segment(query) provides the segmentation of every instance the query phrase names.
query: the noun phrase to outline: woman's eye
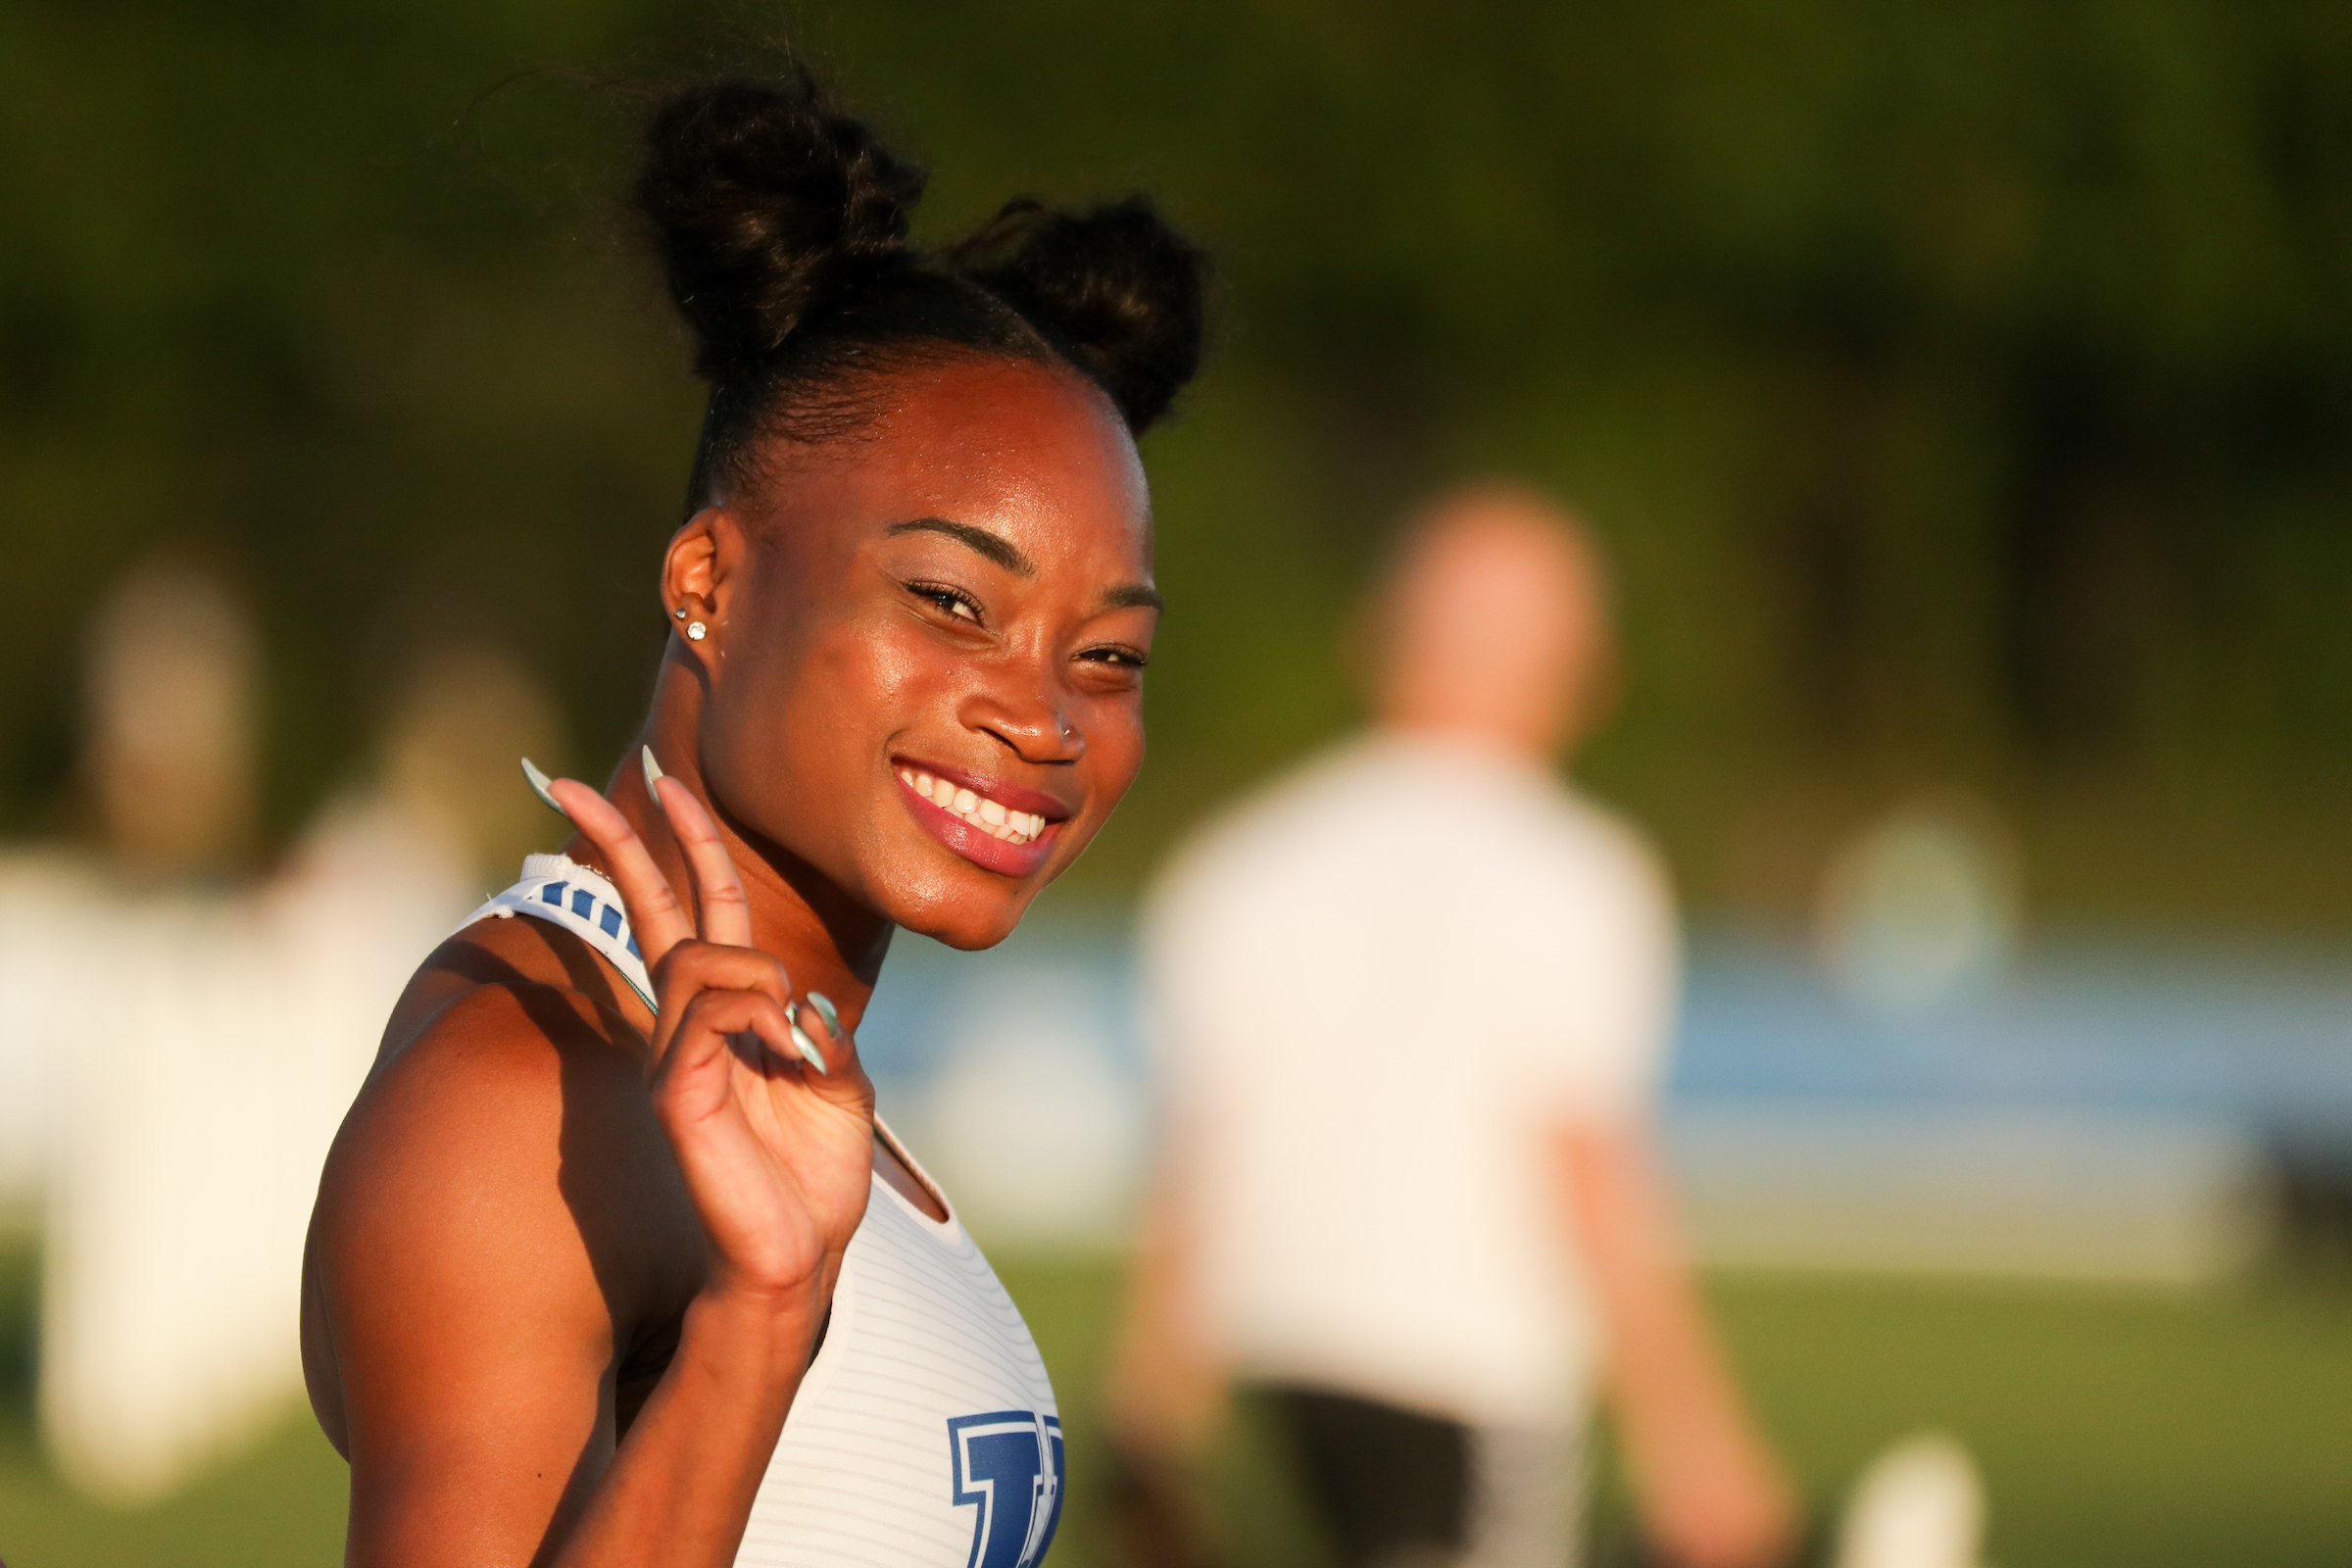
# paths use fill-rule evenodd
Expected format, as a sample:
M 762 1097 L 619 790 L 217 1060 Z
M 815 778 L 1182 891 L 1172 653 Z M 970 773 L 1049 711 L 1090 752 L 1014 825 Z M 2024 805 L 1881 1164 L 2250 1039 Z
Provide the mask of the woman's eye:
M 1101 662 L 1123 668 L 1140 670 L 1146 666 L 1148 660 L 1139 650 L 1116 646 L 1091 649 L 1082 652 L 1078 657 L 1083 661 Z
M 925 584 L 910 584 L 909 589 L 914 595 L 929 602 L 950 616 L 977 623 L 981 620 L 978 604 L 968 595 L 959 590 L 941 585 Z

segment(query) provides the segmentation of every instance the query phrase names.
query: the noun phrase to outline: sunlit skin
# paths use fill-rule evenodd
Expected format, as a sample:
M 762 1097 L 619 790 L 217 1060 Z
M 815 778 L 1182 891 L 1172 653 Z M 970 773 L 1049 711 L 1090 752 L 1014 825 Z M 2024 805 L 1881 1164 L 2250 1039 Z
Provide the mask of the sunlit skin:
M 754 498 L 702 512 L 671 546 L 664 582 L 666 602 L 710 625 L 706 641 L 672 638 L 649 736 L 666 769 L 706 788 L 750 877 L 773 875 L 799 896 L 768 900 L 781 919 L 819 914 L 864 987 L 894 923 L 970 950 L 1002 941 L 1038 892 L 1087 846 L 1135 776 L 1144 753 L 1139 679 L 1158 612 L 1150 585 L 1151 528 L 1145 478 L 1126 429 L 1099 394 L 1064 375 L 1020 365 L 969 364 L 917 372 L 908 402 L 858 437 L 814 448 L 778 447 Z M 1061 817 L 1047 858 L 1031 875 L 1007 878 L 944 850 L 905 802 L 896 767 L 924 761 L 1050 796 Z M 789 956 L 801 934 L 755 926 L 762 947 Z M 992 559 L 970 529 L 995 537 L 1016 564 Z M 905 465 L 870 462 L 884 448 L 922 454 Z M 852 984 L 851 978 L 810 970 L 809 985 Z M 622 788 L 615 803 L 642 810 L 642 795 Z
M 851 436 L 819 445 L 766 444 L 751 476 L 687 521 L 664 555 L 659 607 L 673 627 L 645 730 L 603 794 L 565 779 L 554 789 L 579 832 L 565 851 L 613 879 L 657 985 L 658 1016 L 575 940 L 533 919 L 484 920 L 443 945 L 413 981 L 325 1170 L 306 1262 L 303 1350 L 315 1409 L 352 1467 L 351 1563 L 729 1563 L 876 1175 L 937 1217 L 945 1210 L 878 1137 L 854 1036 L 897 925 L 968 949 L 996 943 L 1102 826 L 1141 765 L 1141 670 L 1156 621 L 1148 493 L 1130 435 L 1106 398 L 1065 368 L 966 359 L 893 372 L 869 385 L 877 415 Z M 1026 849 L 981 835 L 901 783 L 909 767 L 990 790 L 1049 823 Z M 794 1020 L 818 1044 L 828 1071 L 804 1067 L 789 1035 Z M 649 744 L 668 776 L 651 790 L 636 758 Z M 814 991 L 838 1004 L 839 1036 L 805 999 Z

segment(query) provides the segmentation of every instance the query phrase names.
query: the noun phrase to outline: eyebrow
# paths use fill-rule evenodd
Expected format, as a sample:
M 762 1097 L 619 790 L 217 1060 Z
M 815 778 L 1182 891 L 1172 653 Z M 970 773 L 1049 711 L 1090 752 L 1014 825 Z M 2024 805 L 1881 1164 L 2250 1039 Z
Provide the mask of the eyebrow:
M 886 531 L 886 537 L 916 531 L 935 532 L 956 540 L 991 562 L 1023 577 L 1034 577 L 1037 570 L 1035 564 L 1023 552 L 1000 535 L 973 525 L 936 517 L 920 517 L 893 524 Z
M 1106 608 L 1117 609 L 1142 608 L 1164 612 L 1164 601 L 1159 593 L 1148 584 L 1137 582 L 1117 585 L 1107 591 L 1102 601 Z

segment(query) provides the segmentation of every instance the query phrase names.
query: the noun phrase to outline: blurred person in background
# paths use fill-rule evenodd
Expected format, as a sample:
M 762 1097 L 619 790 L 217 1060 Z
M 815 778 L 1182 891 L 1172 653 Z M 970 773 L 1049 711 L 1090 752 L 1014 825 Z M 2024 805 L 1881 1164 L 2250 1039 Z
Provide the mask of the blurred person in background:
M 39 1062 L 46 1143 L 37 1176 L 43 1252 L 37 1393 L 42 1431 L 61 1469 L 80 1487 L 119 1502 L 144 1501 L 166 1491 L 270 1401 L 253 1384 L 267 1333 L 241 1332 L 246 1258 L 212 1232 L 239 1219 L 181 1200 L 247 1196 L 240 1176 L 268 1154 L 216 1119 L 213 1092 L 245 1052 L 250 1009 L 270 1013 L 249 929 L 262 655 L 243 601 L 217 572 L 171 551 L 136 564 L 100 599 L 85 644 L 77 786 L 94 831 L 96 856 L 59 856 L 45 884 L 12 886 L 0 987 L 9 996 L 12 1053 Z
M 492 652 L 448 650 L 420 661 L 391 711 L 374 779 L 333 800 L 266 873 L 252 869 L 262 660 L 243 603 L 215 573 L 169 555 L 137 566 L 103 600 L 90 627 L 79 778 L 98 830 L 99 858 L 25 855 L 0 885 L 0 1052 L 32 1101 L 12 1116 L 39 1139 L 24 1163 L 44 1232 L 37 1393 L 43 1433 L 61 1469 L 85 1491 L 126 1504 L 161 1496 L 223 1449 L 279 1418 L 301 1385 L 294 1317 L 304 1219 L 332 1132 L 370 1056 L 383 1013 L 407 977 L 401 956 L 438 939 L 466 908 L 481 856 L 510 850 L 516 827 L 499 808 L 515 746 L 553 746 L 553 710 L 528 673 Z
M 1377 728 L 1259 794 L 1181 850 L 1147 903 L 1143 967 L 1166 1124 L 1110 1396 L 1131 1556 L 1164 1563 L 1198 1553 L 1178 1479 L 1215 1421 L 1226 1376 L 1262 1391 L 1345 1564 L 1555 1568 L 1576 1558 L 1588 1406 L 1606 1388 L 1653 1551 L 1689 1568 L 1753 1568 L 1785 1559 L 1795 1529 L 1789 1489 L 1744 1412 L 1686 1269 L 1648 1127 L 1678 982 L 1676 923 L 1663 871 L 1636 831 L 1555 778 L 1552 763 L 1601 716 L 1613 667 L 1606 595 L 1596 549 L 1576 521 L 1539 494 L 1495 485 L 1446 496 L 1412 524 L 1365 614 L 1361 652 Z
M 64 980 L 81 956 L 95 951 L 127 902 L 163 900 L 191 912 L 235 884 L 253 841 L 259 649 L 243 606 L 218 575 L 180 553 L 162 552 L 134 565 L 102 596 L 88 630 L 80 682 L 80 742 L 74 774 L 91 844 L 51 841 L 12 847 L 0 859 L 0 1193 L 10 1210 L 38 1211 L 61 1149 L 60 1111 L 72 992 Z
M 396 819 L 401 833 L 433 841 L 432 855 L 459 869 L 471 887 L 494 886 L 522 855 L 546 840 L 545 808 L 513 786 L 515 756 L 564 756 L 569 749 L 556 702 L 535 673 L 502 649 L 482 644 L 443 643 L 418 655 L 400 683 L 378 740 L 374 787 L 347 803 L 353 812 L 380 811 Z
M 109 863 L 123 881 L 158 886 L 224 883 L 246 867 L 254 846 L 261 652 L 244 606 L 215 573 L 168 553 L 135 566 L 102 601 L 91 627 L 84 672 L 84 738 L 78 772 L 94 808 Z

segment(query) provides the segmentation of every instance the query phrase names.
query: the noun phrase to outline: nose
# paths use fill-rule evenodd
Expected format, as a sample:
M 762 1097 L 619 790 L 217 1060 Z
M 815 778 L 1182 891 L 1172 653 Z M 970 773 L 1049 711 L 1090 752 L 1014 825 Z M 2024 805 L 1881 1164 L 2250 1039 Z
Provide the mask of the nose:
M 1024 690 L 1001 685 L 975 693 L 966 703 L 962 716 L 967 727 L 989 736 L 1024 761 L 1037 764 L 1073 763 L 1085 756 L 1086 736 L 1050 683 L 1040 682 Z

